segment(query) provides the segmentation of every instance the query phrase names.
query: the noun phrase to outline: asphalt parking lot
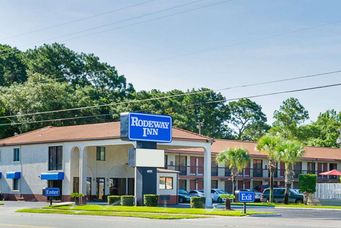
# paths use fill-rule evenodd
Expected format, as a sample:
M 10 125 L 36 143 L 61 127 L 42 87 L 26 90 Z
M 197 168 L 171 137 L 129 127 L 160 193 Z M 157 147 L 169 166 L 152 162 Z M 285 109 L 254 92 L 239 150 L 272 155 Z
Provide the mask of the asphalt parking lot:
M 84 216 L 48 214 L 36 214 L 16 213 L 15 210 L 26 207 L 40 207 L 48 204 L 42 203 L 16 202 L 6 202 L 5 206 L 0 206 L 0 227 L 25 227 L 30 228 L 75 227 L 89 228 L 100 227 L 160 227 L 164 228 L 189 227 L 246 227 L 250 228 L 257 227 L 319 227 L 319 228 L 330 227 L 341 228 L 341 210 L 299 209 L 291 209 L 259 208 L 254 210 L 275 212 L 277 215 L 265 216 L 241 217 L 219 217 L 200 219 L 178 220 L 157 220 L 133 218 L 119 217 L 91 216 Z

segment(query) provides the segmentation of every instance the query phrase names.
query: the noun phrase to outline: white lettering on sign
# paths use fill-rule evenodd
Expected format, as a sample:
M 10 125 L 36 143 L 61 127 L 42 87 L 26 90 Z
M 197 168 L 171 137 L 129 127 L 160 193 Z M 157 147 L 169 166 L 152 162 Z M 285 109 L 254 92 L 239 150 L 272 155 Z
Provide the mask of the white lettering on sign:
M 168 122 L 157 121 L 147 120 L 141 120 L 137 117 L 131 117 L 131 126 L 139 127 L 143 127 L 143 137 L 147 137 L 149 135 L 158 135 L 158 129 L 169 129 L 170 125 L 169 127 L 170 123 Z
M 55 190 L 50 190 L 48 189 L 47 188 L 46 193 L 50 195 L 54 195 L 59 194 L 59 191 Z
M 241 201 L 252 201 L 253 199 L 252 194 L 241 194 Z

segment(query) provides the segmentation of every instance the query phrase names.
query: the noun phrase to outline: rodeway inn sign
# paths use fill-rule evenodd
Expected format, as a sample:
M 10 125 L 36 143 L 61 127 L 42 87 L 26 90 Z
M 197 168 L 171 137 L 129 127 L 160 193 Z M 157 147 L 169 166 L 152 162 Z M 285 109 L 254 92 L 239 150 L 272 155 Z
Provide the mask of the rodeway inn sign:
M 137 113 L 122 113 L 121 116 L 121 137 L 123 137 L 133 141 L 142 141 L 159 142 L 170 143 L 172 140 L 172 117 L 165 115 L 160 115 Z

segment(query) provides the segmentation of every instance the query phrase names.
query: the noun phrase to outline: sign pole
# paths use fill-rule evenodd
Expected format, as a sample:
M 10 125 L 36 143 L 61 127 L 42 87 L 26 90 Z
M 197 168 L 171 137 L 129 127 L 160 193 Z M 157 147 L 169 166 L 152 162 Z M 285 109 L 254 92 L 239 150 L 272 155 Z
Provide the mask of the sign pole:
M 243 209 L 245 215 L 246 213 L 246 203 L 244 201 L 243 205 Z
M 49 197 L 50 205 L 51 208 L 52 206 L 52 197 Z

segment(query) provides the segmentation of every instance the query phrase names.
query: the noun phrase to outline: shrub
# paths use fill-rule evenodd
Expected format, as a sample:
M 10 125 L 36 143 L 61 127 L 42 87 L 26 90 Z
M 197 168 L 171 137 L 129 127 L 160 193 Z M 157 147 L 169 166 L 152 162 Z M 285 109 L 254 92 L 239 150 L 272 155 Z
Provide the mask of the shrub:
M 145 206 L 149 206 L 154 207 L 158 205 L 158 195 L 152 194 L 145 194 L 144 197 L 144 204 Z
M 75 200 L 80 198 L 85 196 L 84 195 L 84 194 L 76 192 L 72 193 L 71 194 L 71 198 L 75 199 Z
M 112 196 L 108 196 L 107 199 L 109 205 L 120 205 L 121 200 L 121 196 L 111 195 Z
M 124 206 L 134 206 L 134 196 L 132 195 L 122 195 L 121 198 L 121 205 Z
M 315 193 L 316 191 L 316 189 L 317 175 L 313 174 L 303 174 L 299 175 L 299 188 L 301 192 L 311 193 Z
M 190 204 L 191 208 L 205 208 L 205 197 L 201 197 L 196 196 L 192 197 L 190 199 Z

